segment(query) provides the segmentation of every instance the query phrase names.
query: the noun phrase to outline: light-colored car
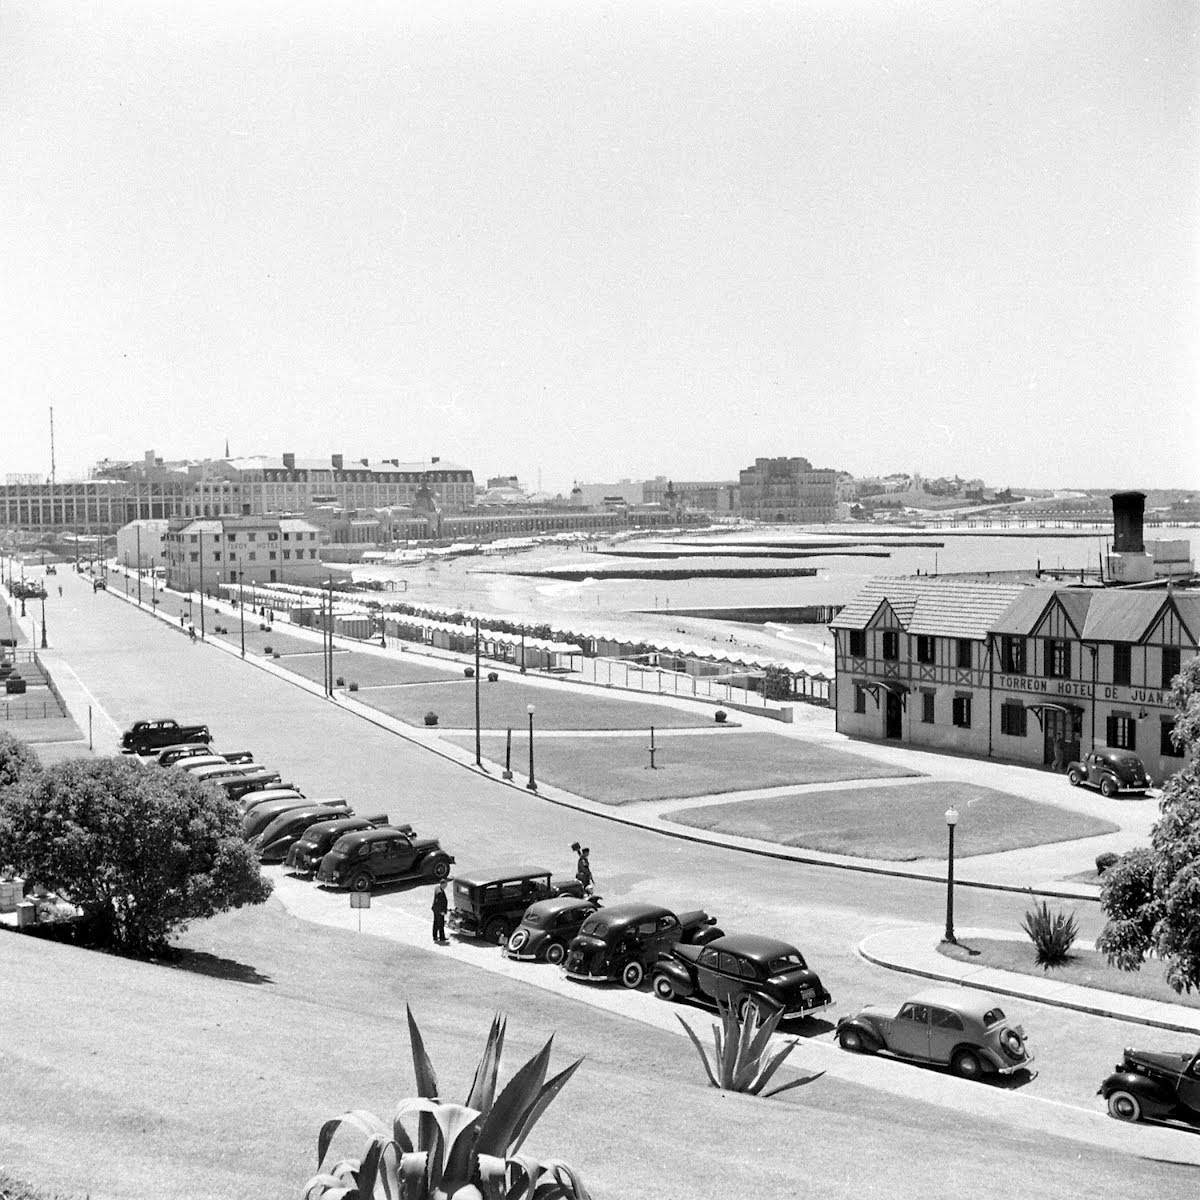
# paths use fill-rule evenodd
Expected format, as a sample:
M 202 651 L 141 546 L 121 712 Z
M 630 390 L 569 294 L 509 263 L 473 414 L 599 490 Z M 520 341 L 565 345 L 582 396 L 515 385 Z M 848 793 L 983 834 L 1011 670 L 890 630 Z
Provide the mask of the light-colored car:
M 853 1016 L 841 1018 L 837 1024 L 836 1037 L 843 1049 L 860 1053 L 889 1052 L 903 1058 L 949 1066 L 956 1074 L 968 1079 L 1027 1070 L 1034 1059 L 1028 1049 L 1023 1028 L 1010 1022 L 998 1001 L 985 993 L 964 989 L 932 988 L 919 992 L 897 1007 L 868 1006 Z
M 173 764 L 176 768 L 192 774 L 204 767 L 213 766 L 226 767 L 230 765 L 222 756 L 214 754 L 198 755 L 183 759 Z

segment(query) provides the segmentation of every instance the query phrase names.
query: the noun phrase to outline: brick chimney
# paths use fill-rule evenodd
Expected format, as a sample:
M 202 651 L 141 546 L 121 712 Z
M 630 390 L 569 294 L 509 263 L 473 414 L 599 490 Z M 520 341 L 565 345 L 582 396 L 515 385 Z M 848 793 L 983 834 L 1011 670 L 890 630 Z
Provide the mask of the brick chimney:
M 1113 493 L 1110 498 L 1112 502 L 1114 526 L 1113 550 L 1117 553 L 1143 553 L 1145 548 L 1143 538 L 1145 494 L 1137 491 Z
M 333 454 L 331 457 L 332 466 L 334 470 L 342 470 L 344 466 L 344 456 L 341 454 Z
M 295 469 L 295 454 L 292 452 L 284 452 L 282 456 L 283 467 L 289 471 Z

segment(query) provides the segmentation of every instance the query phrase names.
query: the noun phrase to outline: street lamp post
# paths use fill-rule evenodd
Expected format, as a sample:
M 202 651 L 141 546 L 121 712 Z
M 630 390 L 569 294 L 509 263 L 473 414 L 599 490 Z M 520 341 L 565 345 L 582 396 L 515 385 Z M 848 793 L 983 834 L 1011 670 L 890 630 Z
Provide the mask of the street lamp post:
M 480 626 L 477 619 L 474 624 L 474 639 L 475 661 L 474 683 L 475 719 L 475 766 L 482 768 L 481 751 L 481 711 L 480 688 Z
M 48 645 L 46 633 L 46 613 L 45 608 L 46 590 L 43 584 L 41 600 L 41 621 L 42 621 L 40 645 L 41 649 L 47 649 Z
M 140 608 L 142 602 L 142 564 L 141 541 L 141 532 L 140 523 L 135 527 L 136 537 L 137 563 L 137 602 Z
M 537 791 L 534 769 L 534 745 L 533 741 L 534 731 L 534 720 L 535 706 L 531 704 L 527 707 L 529 722 L 529 774 L 527 785 L 528 790 Z
M 244 608 L 244 572 L 239 570 L 238 574 L 239 582 L 239 603 L 240 625 L 241 651 L 241 658 L 245 659 L 245 631 Z
M 520 673 L 525 675 L 526 671 L 525 642 L 525 632 L 522 628 L 521 635 L 521 654 Z
M 953 893 L 954 879 L 954 847 L 955 827 L 959 818 L 959 812 L 952 806 L 944 813 L 948 829 L 948 855 L 947 878 L 946 920 L 943 942 L 949 944 L 957 944 L 954 929 Z

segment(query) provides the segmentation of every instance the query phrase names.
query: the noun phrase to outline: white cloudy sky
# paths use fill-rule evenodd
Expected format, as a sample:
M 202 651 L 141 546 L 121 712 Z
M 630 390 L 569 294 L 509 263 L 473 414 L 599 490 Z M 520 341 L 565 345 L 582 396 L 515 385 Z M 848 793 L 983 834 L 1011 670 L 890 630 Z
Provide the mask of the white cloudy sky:
M 0 472 L 49 472 L 48 406 L 54 405 L 59 477 L 106 456 L 205 456 L 256 452 L 445 459 L 555 487 L 622 476 L 730 477 L 757 455 L 793 453 L 859 473 L 899 470 L 980 475 L 995 483 L 1200 486 L 1197 380 L 1197 8 L 1184 0 L 793 0 L 789 3 L 518 2 L 141 3 L 11 0 L 0 11 Z

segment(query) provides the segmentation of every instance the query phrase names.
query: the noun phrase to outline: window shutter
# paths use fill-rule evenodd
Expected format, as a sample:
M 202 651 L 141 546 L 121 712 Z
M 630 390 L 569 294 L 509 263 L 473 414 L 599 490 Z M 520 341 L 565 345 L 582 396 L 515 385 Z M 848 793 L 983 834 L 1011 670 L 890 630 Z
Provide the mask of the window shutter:
M 1116 717 L 1110 714 L 1106 720 L 1106 744 L 1110 746 L 1116 745 L 1116 733 L 1117 721 Z
M 1135 720 L 1131 718 L 1127 722 L 1127 749 L 1132 751 L 1136 750 L 1136 745 L 1137 725 Z

